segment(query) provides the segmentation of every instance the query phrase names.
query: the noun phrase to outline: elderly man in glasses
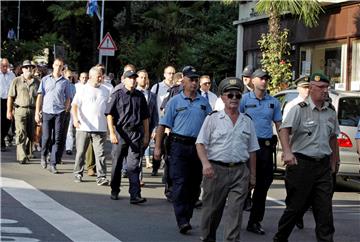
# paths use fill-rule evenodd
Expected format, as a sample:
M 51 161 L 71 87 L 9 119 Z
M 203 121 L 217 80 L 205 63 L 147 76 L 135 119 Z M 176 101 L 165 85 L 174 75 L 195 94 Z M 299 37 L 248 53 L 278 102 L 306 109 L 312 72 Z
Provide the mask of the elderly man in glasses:
M 210 76 L 206 75 L 202 75 L 201 77 L 200 75 L 200 89 L 201 95 L 207 99 L 212 109 L 214 109 L 217 98 L 216 94 L 210 91 L 211 87 L 211 83 Z
M 247 195 L 248 189 L 255 187 L 256 177 L 256 152 L 259 148 L 254 125 L 250 117 L 239 112 L 239 107 L 241 96 L 244 86 L 240 79 L 234 77 L 230 77 L 223 80 L 219 86 L 219 91 L 225 106 L 224 110 L 214 112 L 210 115 L 206 117 L 196 141 L 197 152 L 202 163 L 203 169 L 203 205 L 201 225 L 202 241 L 216 241 L 216 231 L 221 219 L 225 205 L 227 202 L 228 215 L 225 219 L 224 232 L 224 241 L 240 241 L 240 233 L 242 218 L 243 205 Z M 250 162 L 249 169 L 246 164 L 248 159 Z

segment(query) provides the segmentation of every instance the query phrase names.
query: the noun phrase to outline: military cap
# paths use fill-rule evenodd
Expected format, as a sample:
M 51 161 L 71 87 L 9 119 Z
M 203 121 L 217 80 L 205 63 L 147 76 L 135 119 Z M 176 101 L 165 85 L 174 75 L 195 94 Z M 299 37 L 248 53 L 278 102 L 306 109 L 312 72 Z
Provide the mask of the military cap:
M 252 77 L 251 76 L 253 72 L 253 68 L 252 65 L 248 65 L 243 69 L 242 76 L 248 77 Z
M 137 73 L 131 70 L 126 71 L 123 75 L 124 77 L 125 78 L 130 78 L 135 77 L 136 78 L 139 76 L 136 74 Z
M 24 67 L 30 66 L 31 67 L 35 67 L 35 65 L 34 65 L 29 61 L 31 60 L 26 60 L 24 61 L 23 62 L 23 63 L 21 67 L 23 68 Z
M 310 81 L 310 80 L 309 76 L 303 76 L 301 77 L 300 77 L 294 81 L 298 88 L 299 87 L 308 86 Z
M 316 72 L 312 74 L 310 78 L 311 81 L 319 82 L 322 81 L 320 82 L 330 83 L 330 82 L 329 78 L 325 75 L 319 72 Z
M 242 92 L 244 88 L 243 83 L 239 78 L 233 77 L 230 77 L 223 79 L 220 83 L 218 87 L 218 91 L 220 94 L 221 95 L 225 92 L 231 90 L 237 90 L 241 92 Z
M 270 79 L 270 75 L 263 69 L 258 69 L 256 70 L 252 73 L 251 78 L 255 78 L 256 77 Z
M 191 78 L 196 78 L 200 77 L 199 73 L 197 73 L 196 69 L 192 66 L 186 66 L 182 69 L 182 73 L 185 78 L 185 76 Z

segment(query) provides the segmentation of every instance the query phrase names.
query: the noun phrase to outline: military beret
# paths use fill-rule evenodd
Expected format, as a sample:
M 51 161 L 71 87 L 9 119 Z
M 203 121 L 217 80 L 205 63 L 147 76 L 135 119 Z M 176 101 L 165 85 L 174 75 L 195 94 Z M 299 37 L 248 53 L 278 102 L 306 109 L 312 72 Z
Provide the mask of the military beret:
M 320 82 L 330 83 L 330 82 L 329 78 L 325 75 L 319 72 L 316 72 L 312 74 L 310 78 L 311 81 L 319 82 L 322 81 Z
M 225 92 L 231 90 L 237 90 L 241 92 L 242 92 L 244 88 L 243 83 L 239 78 L 233 77 L 230 77 L 223 79 L 220 83 L 218 87 L 218 91 L 220 94 L 221 95 Z
M 298 87 L 307 86 L 309 85 L 310 80 L 309 76 L 303 76 L 301 77 L 300 77 L 294 81 L 295 83 Z
M 125 78 L 129 78 L 133 77 L 137 78 L 139 76 L 136 74 L 137 73 L 131 70 L 126 71 L 123 75 L 124 77 Z
M 270 75 L 263 69 L 258 69 L 256 70 L 252 73 L 251 78 L 255 78 L 256 77 L 270 79 Z
M 242 76 L 248 77 L 252 77 L 251 76 L 253 72 L 253 68 L 252 65 L 248 65 L 243 69 Z
M 200 77 L 199 73 L 197 73 L 196 69 L 192 66 L 185 66 L 182 71 L 183 76 L 186 77 L 184 76 L 191 78 L 196 78 Z

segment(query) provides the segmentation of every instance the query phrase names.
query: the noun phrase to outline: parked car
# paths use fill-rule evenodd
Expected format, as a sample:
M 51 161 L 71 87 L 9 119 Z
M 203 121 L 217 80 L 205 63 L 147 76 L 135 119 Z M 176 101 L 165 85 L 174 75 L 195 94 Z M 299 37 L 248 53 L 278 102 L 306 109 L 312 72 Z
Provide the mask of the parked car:
M 329 95 L 336 110 L 340 128 L 340 134 L 337 139 L 338 141 L 340 153 L 340 164 L 338 178 L 345 180 L 352 178 L 360 178 L 360 158 L 357 153 L 355 137 L 357 126 L 360 116 L 360 92 L 348 91 L 336 91 L 331 89 L 329 91 Z M 274 95 L 281 103 L 282 111 L 283 111 L 287 103 L 299 95 L 297 89 L 289 89 L 280 92 Z M 276 161 L 274 164 L 274 170 L 284 170 L 285 168 L 281 159 L 282 150 L 280 144 L 277 145 Z

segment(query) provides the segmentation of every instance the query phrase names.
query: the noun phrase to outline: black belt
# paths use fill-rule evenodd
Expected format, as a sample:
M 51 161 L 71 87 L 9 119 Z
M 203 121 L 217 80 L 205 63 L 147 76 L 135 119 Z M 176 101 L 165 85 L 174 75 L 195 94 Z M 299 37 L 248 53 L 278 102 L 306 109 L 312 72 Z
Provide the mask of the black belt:
M 135 126 L 130 125 L 128 126 L 123 127 L 123 130 L 129 132 L 133 132 L 140 131 L 142 126 L 143 125 L 139 125 Z
M 14 104 L 14 107 L 17 108 L 22 108 L 35 109 L 35 107 L 33 106 L 19 106 L 21 105 Z
M 241 162 L 233 162 L 227 163 L 219 161 L 211 160 L 209 160 L 210 162 L 211 163 L 226 167 L 235 167 L 241 165 L 246 163 L 239 161 Z
M 272 140 L 271 138 L 267 139 L 263 138 L 258 138 L 258 140 L 259 146 L 264 147 L 264 146 L 269 147 L 272 145 Z
M 196 141 L 196 138 L 187 136 L 180 135 L 175 133 L 170 133 L 169 137 L 170 139 L 170 141 L 172 141 L 180 143 L 187 145 L 194 145 Z
M 326 157 L 318 158 L 310 157 L 300 153 L 294 153 L 295 157 L 299 158 L 299 159 L 311 161 L 315 162 L 328 161 L 330 156 L 328 155 L 324 156 Z

